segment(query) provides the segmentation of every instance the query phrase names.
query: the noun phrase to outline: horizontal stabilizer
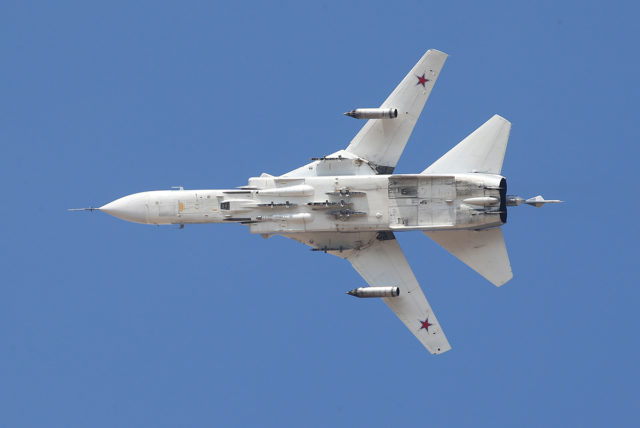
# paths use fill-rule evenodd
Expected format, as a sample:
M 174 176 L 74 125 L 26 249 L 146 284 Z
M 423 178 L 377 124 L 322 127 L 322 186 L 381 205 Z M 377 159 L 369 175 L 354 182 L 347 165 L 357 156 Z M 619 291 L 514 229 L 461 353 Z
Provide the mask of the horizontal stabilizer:
M 509 281 L 513 276 L 501 228 L 493 228 L 479 231 L 468 230 L 452 231 L 424 231 L 424 233 L 478 273 L 496 286 L 500 286 Z
M 422 173 L 467 173 L 471 172 L 500 174 L 510 132 L 511 123 L 499 115 L 495 115 L 482 125 L 434 163 Z

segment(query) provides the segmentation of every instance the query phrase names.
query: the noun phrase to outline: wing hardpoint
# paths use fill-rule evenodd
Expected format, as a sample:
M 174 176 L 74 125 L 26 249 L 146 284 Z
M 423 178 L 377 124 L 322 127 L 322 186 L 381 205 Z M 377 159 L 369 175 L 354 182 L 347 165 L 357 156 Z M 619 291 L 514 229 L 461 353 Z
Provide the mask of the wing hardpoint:
M 383 298 L 385 302 L 405 325 L 432 354 L 438 354 L 451 349 L 444 333 L 392 232 L 366 233 L 342 233 L 326 232 L 314 234 L 291 234 L 283 235 L 350 261 L 356 270 L 370 286 L 396 286 L 400 288 L 400 296 Z
M 428 50 L 380 107 L 385 108 L 395 108 L 399 111 L 396 119 L 370 119 L 351 142 L 346 151 L 370 162 L 375 165 L 378 173 L 387 174 L 392 173 L 401 155 L 437 79 L 448 55 L 437 50 Z

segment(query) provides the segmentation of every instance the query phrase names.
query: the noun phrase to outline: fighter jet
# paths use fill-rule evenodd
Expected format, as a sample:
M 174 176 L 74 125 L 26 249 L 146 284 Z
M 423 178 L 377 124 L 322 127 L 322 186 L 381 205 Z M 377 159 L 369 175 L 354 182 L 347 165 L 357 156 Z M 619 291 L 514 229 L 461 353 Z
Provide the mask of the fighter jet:
M 310 246 L 312 250 L 331 254 L 349 261 L 369 285 L 348 291 L 350 295 L 362 298 L 381 298 L 432 355 L 452 349 L 396 239 L 395 232 L 421 231 L 496 286 L 501 286 L 513 276 L 501 229 L 507 220 L 507 208 L 523 203 L 539 207 L 547 203 L 562 202 L 538 197 L 525 199 L 507 194 L 507 179 L 500 174 L 511 125 L 505 118 L 495 115 L 419 174 L 394 174 L 394 170 L 447 58 L 447 53 L 429 49 L 379 108 L 358 108 L 344 114 L 357 119 L 368 120 L 345 149 L 319 158 L 312 158 L 310 163 L 279 176 L 266 174 L 248 179 L 248 185 L 226 190 L 157 190 L 128 195 L 98 208 L 91 208 L 131 222 L 156 225 L 180 225 L 202 223 L 239 223 L 248 226 L 250 232 L 265 237 L 280 235 Z

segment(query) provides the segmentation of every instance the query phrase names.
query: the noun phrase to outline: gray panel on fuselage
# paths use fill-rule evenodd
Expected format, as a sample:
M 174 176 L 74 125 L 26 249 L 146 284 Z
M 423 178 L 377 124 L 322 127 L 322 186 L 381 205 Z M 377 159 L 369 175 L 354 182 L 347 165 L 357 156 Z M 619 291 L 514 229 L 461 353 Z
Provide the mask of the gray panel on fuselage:
M 200 222 L 204 219 L 213 218 L 217 218 L 219 204 L 217 194 L 213 192 L 203 191 L 185 191 L 180 193 L 180 197 L 178 201 L 177 207 L 179 222 L 185 223 Z
M 412 227 L 421 226 L 455 226 L 456 212 L 454 202 L 456 198 L 455 178 L 451 176 L 390 176 L 389 181 L 389 212 L 391 225 Z
M 173 217 L 178 216 L 179 204 L 174 201 L 170 200 L 164 200 L 160 201 L 155 201 L 155 205 L 157 206 L 158 210 L 158 217 Z

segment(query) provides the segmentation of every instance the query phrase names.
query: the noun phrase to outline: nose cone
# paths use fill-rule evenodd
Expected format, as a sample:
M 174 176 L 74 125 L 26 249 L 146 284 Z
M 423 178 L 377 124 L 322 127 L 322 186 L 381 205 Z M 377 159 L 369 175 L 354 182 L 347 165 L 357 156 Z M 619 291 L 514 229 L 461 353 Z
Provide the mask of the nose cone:
M 128 221 L 139 223 L 147 223 L 147 195 L 144 193 L 136 193 L 118 199 L 99 208 L 99 210 L 118 218 Z

